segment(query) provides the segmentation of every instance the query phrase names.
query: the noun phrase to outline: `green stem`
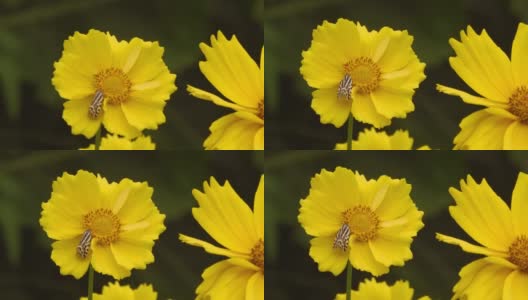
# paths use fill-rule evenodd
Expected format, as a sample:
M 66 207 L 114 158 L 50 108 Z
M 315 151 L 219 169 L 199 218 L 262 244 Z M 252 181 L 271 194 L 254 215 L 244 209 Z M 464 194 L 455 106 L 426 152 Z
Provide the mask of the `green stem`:
M 352 150 L 352 143 L 353 129 L 353 125 L 354 121 L 352 113 L 351 112 L 348 119 L 347 138 L 347 145 L 346 143 L 347 150 Z
M 100 149 L 101 139 L 101 132 L 102 130 L 100 126 L 96 134 L 95 139 L 95 150 L 99 150 Z
M 90 263 L 89 267 L 88 288 L 88 300 L 93 300 L 93 294 L 94 276 L 94 271 L 92 266 Z
M 347 265 L 347 274 L 346 281 L 347 279 L 346 286 L 346 300 L 351 300 L 351 295 L 352 277 L 352 266 L 350 262 L 348 262 Z

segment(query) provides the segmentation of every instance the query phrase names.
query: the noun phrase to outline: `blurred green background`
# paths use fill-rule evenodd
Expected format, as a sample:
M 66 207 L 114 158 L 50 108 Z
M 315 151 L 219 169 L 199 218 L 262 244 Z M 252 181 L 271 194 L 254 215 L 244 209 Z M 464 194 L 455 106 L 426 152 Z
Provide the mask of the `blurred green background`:
M 201 281 L 201 274 L 205 268 L 224 258 L 205 253 L 203 249 L 183 244 L 178 240 L 178 234 L 182 233 L 217 244 L 199 225 L 191 215 L 191 208 L 197 206 L 191 192 L 193 188 L 202 189 L 203 182 L 213 176 L 222 184 L 228 179 L 237 193 L 252 207 L 254 195 L 263 170 L 263 151 L 222 152 L 188 151 L 177 152 L 149 151 L 120 153 L 107 151 L 97 152 L 73 151 L 41 151 L 37 152 L 3 152 L 0 161 L 0 299 L 20 300 L 33 299 L 76 299 L 87 294 L 87 277 L 77 280 L 71 276 L 61 276 L 58 268 L 50 258 L 52 243 L 38 223 L 41 211 L 41 203 L 49 199 L 53 181 L 64 172 L 73 174 L 82 169 L 101 174 L 110 181 L 118 181 L 126 177 L 136 181 L 146 181 L 154 190 L 153 201 L 166 216 L 165 224 L 167 228 L 153 248 L 155 262 L 148 265 L 146 270 L 134 270 L 130 278 L 123 279 L 120 284 L 131 284 L 134 288 L 141 283 L 151 283 L 158 292 L 158 299 L 188 300 L 194 298 L 194 290 Z M 111 277 L 95 274 L 95 291 L 100 292 L 103 284 L 114 281 Z
M 461 188 L 459 182 L 470 173 L 479 183 L 484 177 L 496 193 L 509 205 L 513 189 L 519 171 L 528 172 L 528 152 L 472 152 L 420 151 L 415 152 L 395 151 L 376 152 L 372 151 L 358 151 L 351 153 L 332 151 L 267 151 L 265 155 L 266 189 L 265 236 L 266 244 L 266 298 L 275 300 L 298 299 L 334 299 L 336 293 L 345 292 L 346 272 L 337 277 L 328 272 L 319 272 L 316 264 L 308 254 L 310 238 L 297 221 L 301 199 L 308 195 L 311 178 L 323 168 L 332 171 L 339 165 L 361 173 L 370 179 L 385 175 L 395 178 L 405 178 L 412 186 L 411 196 L 420 210 L 424 211 L 424 228 L 420 230 L 411 247 L 414 257 L 402 267 L 391 267 L 389 274 L 377 278 L 393 284 L 398 279 L 408 280 L 415 291 L 415 296 L 429 295 L 433 300 L 451 300 L 453 286 L 458 281 L 460 268 L 481 256 L 464 253 L 460 248 L 436 241 L 434 234 L 438 232 L 471 241 L 470 237 L 462 231 L 448 213 L 448 206 L 455 204 L 448 192 L 449 187 Z M 359 282 L 372 277 L 369 273 L 353 270 L 353 288 L 357 289 Z
M 221 29 L 228 38 L 234 33 L 252 57 L 259 61 L 263 40 L 262 22 L 264 5 L 263 0 L 203 0 L 181 1 L 159 0 L 144 1 L 138 0 L 0 0 L 0 138 L 3 149 L 78 149 L 91 143 L 82 136 L 72 136 L 69 127 L 62 118 L 62 100 L 51 84 L 53 65 L 61 56 L 64 40 L 77 31 L 85 33 L 91 28 L 110 32 L 120 40 L 129 40 L 136 36 L 149 41 L 159 41 L 161 46 L 165 48 L 164 59 L 170 71 L 177 74 L 176 83 L 178 89 L 171 97 L 164 110 L 167 121 L 158 131 L 146 131 L 160 149 L 201 149 L 203 140 L 208 136 L 210 123 L 231 110 L 189 96 L 186 90 L 187 83 L 217 93 L 215 89 L 199 71 L 198 61 L 205 59 L 198 46 L 200 42 L 209 42 L 210 35 Z
M 414 38 L 413 47 L 419 58 L 426 63 L 426 80 L 422 82 L 414 97 L 415 111 L 405 119 L 393 119 L 392 125 L 384 129 L 392 133 L 397 129 L 407 129 L 415 141 L 415 146 L 427 144 L 436 149 L 451 149 L 453 139 L 459 130 L 458 123 L 468 114 L 477 110 L 478 106 L 464 104 L 459 98 L 441 94 L 435 90 L 435 84 L 440 83 L 470 92 L 466 85 L 449 66 L 447 57 L 455 55 L 447 40 L 452 37 L 459 39 L 459 32 L 470 24 L 478 31 L 485 28 L 496 43 L 509 55 L 513 38 L 519 21 L 528 21 L 528 1 L 522 0 L 381 0 L 265 0 L 265 41 L 267 50 L 266 67 L 266 149 L 333 149 L 336 142 L 344 142 L 346 138 L 346 125 L 338 130 L 332 125 L 324 125 L 319 122 L 319 117 L 310 107 L 312 90 L 306 83 L 299 72 L 302 51 L 310 47 L 312 31 L 325 20 L 335 22 L 341 17 L 360 22 L 370 30 L 378 30 L 385 25 L 400 30 L 407 29 Z M 366 125 L 356 122 L 354 133 L 354 139 Z

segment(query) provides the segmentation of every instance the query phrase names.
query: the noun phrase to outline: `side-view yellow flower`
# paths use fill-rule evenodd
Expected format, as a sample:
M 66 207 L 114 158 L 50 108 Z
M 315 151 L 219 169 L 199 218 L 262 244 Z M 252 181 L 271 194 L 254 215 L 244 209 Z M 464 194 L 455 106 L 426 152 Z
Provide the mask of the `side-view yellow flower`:
M 410 286 L 408 282 L 399 280 L 390 286 L 385 282 L 378 282 L 374 279 L 368 279 L 358 285 L 359 287 L 357 291 L 352 290 L 351 298 L 355 300 L 413 300 L 414 290 Z M 346 294 L 337 294 L 334 300 L 346 300 Z M 417 299 L 420 300 L 430 300 L 431 298 L 427 296 L 423 296 Z
M 191 210 L 195 219 L 210 236 L 225 248 L 219 247 L 201 240 L 180 234 L 180 240 L 188 244 L 204 248 L 207 253 L 229 257 L 212 265 L 205 270 L 202 275 L 203 281 L 196 289 L 197 299 L 240 300 L 264 300 L 264 176 L 262 176 L 254 198 L 254 204 L 253 211 L 238 195 L 227 181 L 222 187 L 214 178 L 210 178 L 210 183 L 204 181 L 203 192 L 193 189 L 193 195 L 200 206 Z
M 217 105 L 229 108 L 235 111 L 218 119 L 211 124 L 210 129 L 211 133 L 203 144 L 206 150 L 264 150 L 264 48 L 261 49 L 260 68 L 244 49 L 235 36 L 228 40 L 219 30 L 217 36 L 211 35 L 211 47 L 204 43 L 199 44 L 201 50 L 205 56 L 206 60 L 199 63 L 200 70 L 208 80 L 228 101 L 206 91 L 188 85 L 187 90 L 192 96 L 212 102 Z
M 92 29 L 86 34 L 76 33 L 65 41 L 62 56 L 54 65 L 55 69 L 53 76 L 52 83 L 61 97 L 67 100 L 64 104 L 63 118 L 72 128 L 72 134 L 81 134 L 89 138 L 93 137 L 100 128 L 101 124 L 110 132 L 132 138 L 139 136 L 144 129 L 157 129 L 159 124 L 165 123 L 164 107 L 171 94 L 176 90 L 175 81 L 176 75 L 170 73 L 162 58 L 164 49 L 156 42 L 147 42 L 135 37 L 130 41 L 118 41 L 115 36 Z
M 371 128 L 359 133 L 358 139 L 352 141 L 352 149 L 355 150 L 412 150 L 414 140 L 409 135 L 408 131 L 400 130 L 395 131 L 393 135 L 389 135 L 384 131 L 379 131 L 379 132 L 372 128 Z M 346 142 L 336 144 L 335 150 L 347 150 Z M 418 148 L 417 150 L 431 150 L 430 147 L 425 145 Z
M 132 289 L 129 285 L 121 286 L 118 281 L 114 283 L 110 283 L 103 287 L 101 294 L 93 293 L 93 300 L 157 300 L 157 292 L 154 291 L 152 285 L 142 284 L 136 289 Z M 81 297 L 81 300 L 87 300 L 87 297 Z
M 99 150 L 156 150 L 156 145 L 151 140 L 150 136 L 140 136 L 133 140 L 127 138 L 109 134 L 105 137 L 101 139 L 101 142 Z M 95 144 L 91 144 L 87 148 L 83 148 L 80 150 L 95 150 Z
M 368 31 L 366 27 L 346 19 L 339 19 L 335 24 L 325 21 L 314 30 L 310 48 L 302 53 L 303 58 L 300 72 L 310 87 L 317 89 L 313 93 L 312 108 L 320 117 L 321 123 L 342 127 L 351 112 L 355 119 L 379 128 L 389 125 L 394 117 L 403 118 L 415 109 L 412 100 L 413 92 L 425 78 L 424 72 L 425 64 L 421 63 L 411 47 L 414 38 L 406 32 L 384 27 L 379 31 Z
M 117 183 L 109 183 L 105 178 L 80 169 L 74 176 L 66 172 L 53 183 L 51 197 L 48 201 L 42 204 L 42 209 L 40 223 L 49 238 L 53 239 L 51 258 L 59 267 L 61 275 L 71 275 L 78 279 L 84 275 L 91 264 L 96 272 L 113 276 L 116 280 L 129 276 L 132 269 L 145 269 L 147 264 L 154 262 L 152 251 L 154 242 L 165 229 L 163 222 L 166 217 L 158 211 L 151 198 L 154 190 L 145 182 L 139 183 L 126 178 Z
M 309 254 L 318 265 L 319 271 L 330 271 L 337 277 L 344 269 L 348 261 L 357 269 L 369 272 L 375 276 L 387 273 L 392 265 L 403 266 L 405 262 L 413 257 L 410 246 L 414 237 L 423 226 L 422 220 L 423 212 L 418 210 L 410 196 L 411 186 L 403 179 L 393 179 L 384 175 L 376 180 L 367 180 L 364 176 L 342 167 L 337 167 L 332 173 L 324 169 L 312 178 L 310 191 L 307 197 L 300 201 L 301 206 L 298 219 L 307 234 L 314 237 L 310 242 Z
M 449 192 L 456 202 L 456 206 L 449 206 L 449 212 L 455 221 L 478 245 L 442 234 L 437 234 L 437 238 L 441 241 L 461 247 L 463 251 L 486 256 L 476 260 L 463 267 L 459 273 L 460 279 L 453 289 L 454 293 L 453 299 L 514 300 L 526 299 L 528 292 L 528 219 L 525 215 L 528 211 L 528 174 L 520 172 L 512 194 L 511 209 L 506 204 L 491 188 L 484 178 L 479 185 L 469 174 L 466 181 L 460 180 L 460 190 L 450 187 Z
M 452 68 L 463 81 L 480 96 L 475 96 L 459 90 L 441 85 L 437 85 L 438 90 L 449 95 L 458 96 L 466 103 L 487 107 L 471 114 L 463 119 L 460 124 L 461 130 L 454 140 L 455 149 L 472 150 L 480 149 L 491 150 L 528 149 L 528 72 L 527 74 L 528 60 L 526 54 L 528 50 L 528 25 L 520 22 L 513 42 L 510 59 L 494 42 L 484 29 L 479 36 L 469 25 L 466 32 L 461 31 L 460 42 L 452 38 L 448 41 L 456 53 L 456 57 L 450 57 L 449 61 Z

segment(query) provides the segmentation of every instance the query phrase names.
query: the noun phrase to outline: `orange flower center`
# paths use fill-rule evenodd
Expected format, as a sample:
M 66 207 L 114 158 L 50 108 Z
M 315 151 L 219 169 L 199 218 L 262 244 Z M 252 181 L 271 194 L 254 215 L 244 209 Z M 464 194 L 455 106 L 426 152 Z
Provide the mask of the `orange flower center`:
M 377 215 L 367 206 L 359 205 L 354 207 L 343 212 L 344 223 L 348 224 L 351 232 L 355 237 L 355 239 L 361 242 L 365 242 L 372 239 L 376 236 L 379 226 L 379 220 Z
M 524 235 L 520 235 L 522 236 L 517 237 L 515 241 L 510 245 L 509 250 L 509 261 L 518 266 L 523 272 L 528 272 L 528 237 Z
M 264 243 L 262 239 L 259 239 L 257 243 L 255 245 L 251 250 L 251 262 L 258 267 L 263 270 L 264 268 Z
M 352 86 L 356 86 L 359 92 L 363 94 L 367 94 L 377 89 L 379 86 L 381 79 L 381 71 L 377 64 L 367 57 L 360 57 L 346 63 L 344 66 L 345 73 L 349 75 L 352 81 Z
M 109 104 L 116 105 L 127 101 L 130 97 L 131 89 L 132 84 L 128 77 L 121 69 L 115 68 L 109 68 L 100 72 L 95 75 L 95 85 L 96 89 L 102 91 L 105 98 Z
M 264 120 L 264 100 L 261 100 L 258 104 L 257 113 L 258 117 L 263 120 Z
M 93 237 L 97 240 L 98 244 L 102 245 L 107 246 L 118 239 L 120 231 L 121 225 L 119 218 L 109 209 L 97 209 L 90 212 L 84 216 L 83 221 L 83 227 L 90 230 Z

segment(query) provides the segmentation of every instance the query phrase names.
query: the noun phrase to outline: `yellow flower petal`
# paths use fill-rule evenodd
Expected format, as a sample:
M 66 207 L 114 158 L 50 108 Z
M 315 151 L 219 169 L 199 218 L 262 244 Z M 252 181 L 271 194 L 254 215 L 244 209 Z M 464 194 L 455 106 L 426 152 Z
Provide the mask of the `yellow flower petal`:
M 165 104 L 164 102 L 157 103 L 151 102 L 150 103 L 146 102 L 141 99 L 130 99 L 126 104 L 121 106 L 126 119 L 130 125 L 136 128 L 154 129 L 158 129 L 158 125 L 165 123 L 166 120 L 163 111 Z
M 60 274 L 65 275 L 73 275 L 76 279 L 80 279 L 84 275 L 88 269 L 90 262 L 89 258 L 82 259 L 77 255 L 76 248 L 79 242 L 79 238 L 69 239 L 56 241 L 52 243 L 52 249 L 51 258 L 60 268 Z
M 382 198 L 371 204 L 372 209 L 376 212 L 381 221 L 392 220 L 402 216 L 411 208 L 415 208 L 410 196 L 411 189 L 411 185 L 406 183 L 405 179 L 391 179 L 390 177 L 383 175 L 376 181 L 374 189 L 377 193 L 381 191 L 383 192 Z M 376 197 L 371 197 L 373 201 Z
M 499 102 L 506 102 L 514 89 L 510 61 L 506 55 L 491 39 L 484 29 L 479 36 L 469 25 L 466 33 L 461 31 L 461 43 L 451 38 L 450 43 L 457 55 L 449 60 L 454 71 L 475 91 L 486 98 Z
M 528 294 L 528 276 L 525 272 L 519 271 L 515 271 L 508 275 L 508 276 L 504 282 L 504 287 L 502 295 L 502 299 L 507 300 L 521 300 L 525 299 Z
M 376 52 L 380 52 L 380 58 L 375 60 L 380 67 L 383 73 L 386 73 L 401 69 L 407 66 L 411 60 L 415 55 L 411 47 L 413 42 L 413 37 L 409 35 L 407 31 L 392 30 L 391 28 L 383 27 L 379 33 L 378 44 L 378 48 L 383 48 L 373 53 L 376 58 Z
M 261 145 L 255 145 L 256 135 L 263 126 L 260 124 L 252 120 L 247 120 L 246 116 L 243 115 L 243 112 L 236 112 L 223 116 L 211 124 L 210 129 L 211 133 L 208 138 L 204 141 L 204 146 L 206 150 L 251 150 L 255 149 Z
M 373 103 L 371 96 L 363 94 L 357 92 L 356 88 L 353 88 L 353 92 L 352 111 L 354 118 L 361 122 L 372 124 L 376 128 L 381 128 L 387 126 L 391 124 L 391 120 L 380 114 L 376 109 Z
M 192 212 L 195 219 L 209 235 L 226 248 L 241 253 L 249 253 L 249 250 L 257 243 L 257 235 L 253 218 L 253 213 L 249 207 L 232 188 L 227 180 L 223 186 L 218 183 L 212 176 L 209 183 L 205 181 L 203 187 L 204 191 L 193 190 L 193 195 L 199 204 L 199 208 L 193 208 Z
M 376 299 L 391 299 L 391 288 L 384 282 L 377 283 L 374 278 L 360 283 L 358 291 L 353 291 L 352 294 L 353 299 L 363 300 Z
M 318 270 L 322 272 L 328 271 L 337 276 L 342 273 L 345 268 L 348 261 L 348 252 L 341 249 L 333 248 L 334 238 L 332 237 L 316 237 L 310 240 L 310 244 L 311 246 L 309 252 L 310 257 L 318 264 Z
M 413 140 L 409 135 L 407 131 L 401 130 L 397 130 L 393 135 L 389 135 L 384 131 L 377 131 L 373 128 L 367 128 L 358 134 L 358 139 L 352 141 L 352 149 L 355 150 L 412 150 Z M 346 150 L 346 143 L 342 143 L 337 145 L 336 143 L 335 150 Z M 417 148 L 417 150 L 430 150 L 429 146 L 423 146 L 424 149 Z
M 360 54 L 357 46 L 359 43 L 359 35 L 356 24 L 346 19 L 340 19 L 335 23 L 330 23 L 325 21 L 314 30 L 312 42 L 310 48 L 302 53 L 303 58 L 300 72 L 311 87 L 319 89 L 325 89 L 333 87 L 335 88 L 344 75 L 343 65 Z
M 522 235 L 528 235 L 528 218 L 526 218 L 526 213 L 528 210 L 528 174 L 520 172 L 517 179 L 512 195 L 511 209 L 512 213 L 512 218 L 514 230 L 517 236 Z
M 236 111 L 246 111 L 257 112 L 252 108 L 242 106 L 236 103 L 229 102 L 209 92 L 194 87 L 190 85 L 187 85 L 187 91 L 193 96 L 200 99 L 210 101 L 219 106 L 230 108 Z
M 380 237 L 369 241 L 368 243 L 372 252 L 374 259 L 384 265 L 388 265 L 403 266 L 406 261 L 412 259 L 413 255 L 410 249 L 410 245 L 413 240 L 407 241 L 400 241 L 385 239 Z
M 76 135 L 81 134 L 88 138 L 92 138 L 100 127 L 101 125 L 101 120 L 99 119 L 94 120 L 89 118 L 88 111 L 89 106 L 92 100 L 92 96 L 91 96 L 78 100 L 67 101 L 63 103 L 64 109 L 62 116 L 68 125 L 72 127 L 71 132 Z
M 528 25 L 523 23 L 519 23 L 516 34 L 514 38 L 512 46 L 511 59 L 511 63 L 514 80 L 516 85 L 519 86 L 528 84 L 528 76 L 526 75 L 526 71 L 528 68 L 528 60 L 525 54 L 528 47 Z
M 119 56 L 124 58 L 120 65 L 125 73 L 129 76 L 133 84 L 142 83 L 153 80 L 161 75 L 160 70 L 166 71 L 162 73 L 169 73 L 162 59 L 164 48 L 159 46 L 159 42 L 154 42 L 144 41 L 138 38 L 134 38 L 128 43 L 126 51 Z
M 490 264 L 486 262 L 482 263 L 477 260 L 463 268 L 460 273 L 461 279 L 458 284 L 454 287 L 455 296 L 462 297 L 466 296 L 469 299 L 501 299 L 505 285 L 504 282 L 511 270 L 495 264 Z M 460 285 L 462 281 L 466 286 Z
M 363 242 L 359 242 L 351 239 L 349 244 L 350 248 L 349 255 L 350 262 L 354 268 L 364 271 L 370 272 L 373 276 L 379 276 L 385 274 L 389 272 L 389 267 L 380 262 L 376 260 L 368 243 Z
M 213 265 L 208 268 L 203 272 L 202 277 L 204 280 L 198 287 L 196 291 L 198 295 L 198 299 L 207 299 L 207 296 L 212 297 L 214 296 L 214 299 L 224 300 L 233 299 L 244 299 L 246 293 L 247 283 L 254 273 L 253 271 L 231 264 L 228 260 L 224 260 Z
M 523 137 L 528 137 L 528 126 L 518 121 L 513 122 L 509 122 L 509 127 L 505 130 L 504 137 L 504 150 L 524 150 L 528 149 L 528 140 Z
M 104 207 L 105 203 L 105 197 L 100 188 L 100 184 L 107 184 L 105 180 L 99 181 L 95 175 L 80 169 L 74 176 L 65 172 L 53 183 L 52 194 L 48 202 L 42 204 L 42 214 L 40 222 L 47 234 L 52 239 L 70 239 L 76 237 L 80 237 L 84 231 L 82 227 L 81 219 L 85 213 L 95 207 Z M 75 198 L 75 202 L 71 201 Z
M 391 298 L 394 299 L 407 299 L 411 300 L 414 293 L 413 289 L 412 289 L 407 281 L 398 281 L 394 283 L 394 284 L 391 288 Z
M 123 224 L 135 223 L 143 220 L 151 214 L 155 208 L 151 198 L 154 190 L 145 182 L 140 183 L 138 182 L 134 182 L 127 178 L 120 180 L 119 184 L 113 184 L 114 189 L 111 197 L 115 200 L 112 208 L 113 212 L 118 216 Z
M 157 293 L 156 293 L 151 285 L 141 284 L 134 292 L 134 296 L 136 300 L 156 300 L 157 298 Z
M 312 94 L 313 98 L 311 105 L 312 109 L 320 116 L 320 122 L 324 124 L 332 124 L 337 128 L 341 127 L 345 123 L 348 118 L 350 113 L 351 105 L 350 101 L 343 100 L 337 98 L 337 87 L 334 86 L 330 88 L 322 89 L 315 90 Z
M 95 271 L 104 274 L 109 275 L 118 280 L 126 277 L 130 276 L 130 270 L 122 266 L 117 263 L 116 259 L 112 253 L 110 247 L 104 246 L 100 246 L 96 243 L 92 243 L 92 260 L 91 262 Z
M 124 225 L 121 232 L 120 236 L 125 239 L 138 240 L 147 241 L 152 240 L 156 240 L 159 238 L 160 234 L 164 232 L 166 228 L 163 223 L 165 219 L 165 215 L 160 213 L 158 209 L 154 208 L 148 216 L 144 219 L 136 223 L 128 224 Z
M 207 60 L 199 63 L 201 71 L 208 80 L 227 98 L 238 104 L 248 107 L 256 108 L 260 100 L 264 99 L 264 84 L 259 67 L 257 65 L 234 36 L 229 40 L 219 30 L 216 37 L 211 35 L 211 47 L 201 42 L 200 47 Z
M 355 205 L 367 203 L 367 198 L 357 191 L 359 190 L 357 179 L 361 176 L 345 168 L 337 167 L 334 172 L 330 172 L 324 169 L 320 173 L 315 175 L 311 180 L 311 185 L 310 194 L 304 199 L 300 201 L 301 207 L 298 219 L 308 234 L 313 236 L 334 235 L 339 229 L 343 223 L 342 213 Z
M 245 299 L 263 300 L 264 298 L 264 275 L 258 272 L 253 275 L 250 278 L 247 283 Z
M 154 244 L 154 240 L 146 241 L 141 241 L 121 238 L 117 241 L 111 244 L 111 250 L 114 257 L 117 263 L 121 266 L 127 269 L 146 269 L 146 265 L 154 262 L 154 257 L 152 253 L 152 248 Z
M 456 245 L 466 252 L 477 254 L 480 254 L 488 256 L 492 256 L 507 257 L 507 253 L 502 251 L 498 251 L 488 248 L 474 245 L 465 241 L 445 235 L 437 233 L 436 238 L 441 241 L 449 244 Z
M 104 112 L 105 116 L 103 120 L 103 123 L 106 129 L 112 133 L 119 134 L 124 136 L 128 138 L 133 138 L 137 137 L 141 135 L 141 131 L 135 127 L 130 124 L 125 115 L 123 111 L 122 106 L 118 105 L 105 105 Z
M 140 136 L 134 140 L 130 140 L 126 138 L 115 135 L 109 134 L 101 139 L 101 144 L 99 150 L 155 150 L 156 146 L 151 140 L 150 136 Z M 95 150 L 95 145 L 91 143 L 88 147 L 79 149 L 80 150 Z
M 257 131 L 255 135 L 254 142 L 254 150 L 264 150 L 264 126 L 257 130 Z
M 480 110 L 465 117 L 460 124 L 461 130 L 459 134 L 454 138 L 455 149 L 478 150 L 505 149 L 505 134 L 512 121 L 503 117 L 494 115 L 485 110 Z
M 258 237 L 264 240 L 264 175 L 262 175 L 260 179 L 254 199 L 254 205 L 253 209 L 254 215 L 254 220 Z
M 238 257 L 248 259 L 251 257 L 247 254 L 234 252 L 228 249 L 221 248 L 213 245 L 207 242 L 181 234 L 180 233 L 179 239 L 183 242 L 193 246 L 201 247 L 207 252 L 212 254 L 225 256 L 230 257 Z
M 503 200 L 490 188 L 485 179 L 479 185 L 474 181 L 472 177 L 468 175 L 467 182 L 461 181 L 461 191 L 450 187 L 449 192 L 456 202 L 456 206 L 450 206 L 449 210 L 454 220 L 476 241 L 490 249 L 507 252 L 507 247 L 514 241 L 513 232 L 513 227 L 510 210 Z
M 390 119 L 396 117 L 401 118 L 405 118 L 408 113 L 414 111 L 414 105 L 412 101 L 412 97 L 414 93 L 414 90 L 409 90 L 394 88 L 387 88 L 383 87 L 379 89 L 374 93 L 371 93 L 371 98 L 375 108 L 377 112 L 387 119 Z
M 457 96 L 461 98 L 465 103 L 485 106 L 494 107 L 507 108 L 507 104 L 501 101 L 497 101 L 486 98 L 475 96 L 457 89 L 452 88 L 438 84 L 436 86 L 437 90 L 448 95 Z

